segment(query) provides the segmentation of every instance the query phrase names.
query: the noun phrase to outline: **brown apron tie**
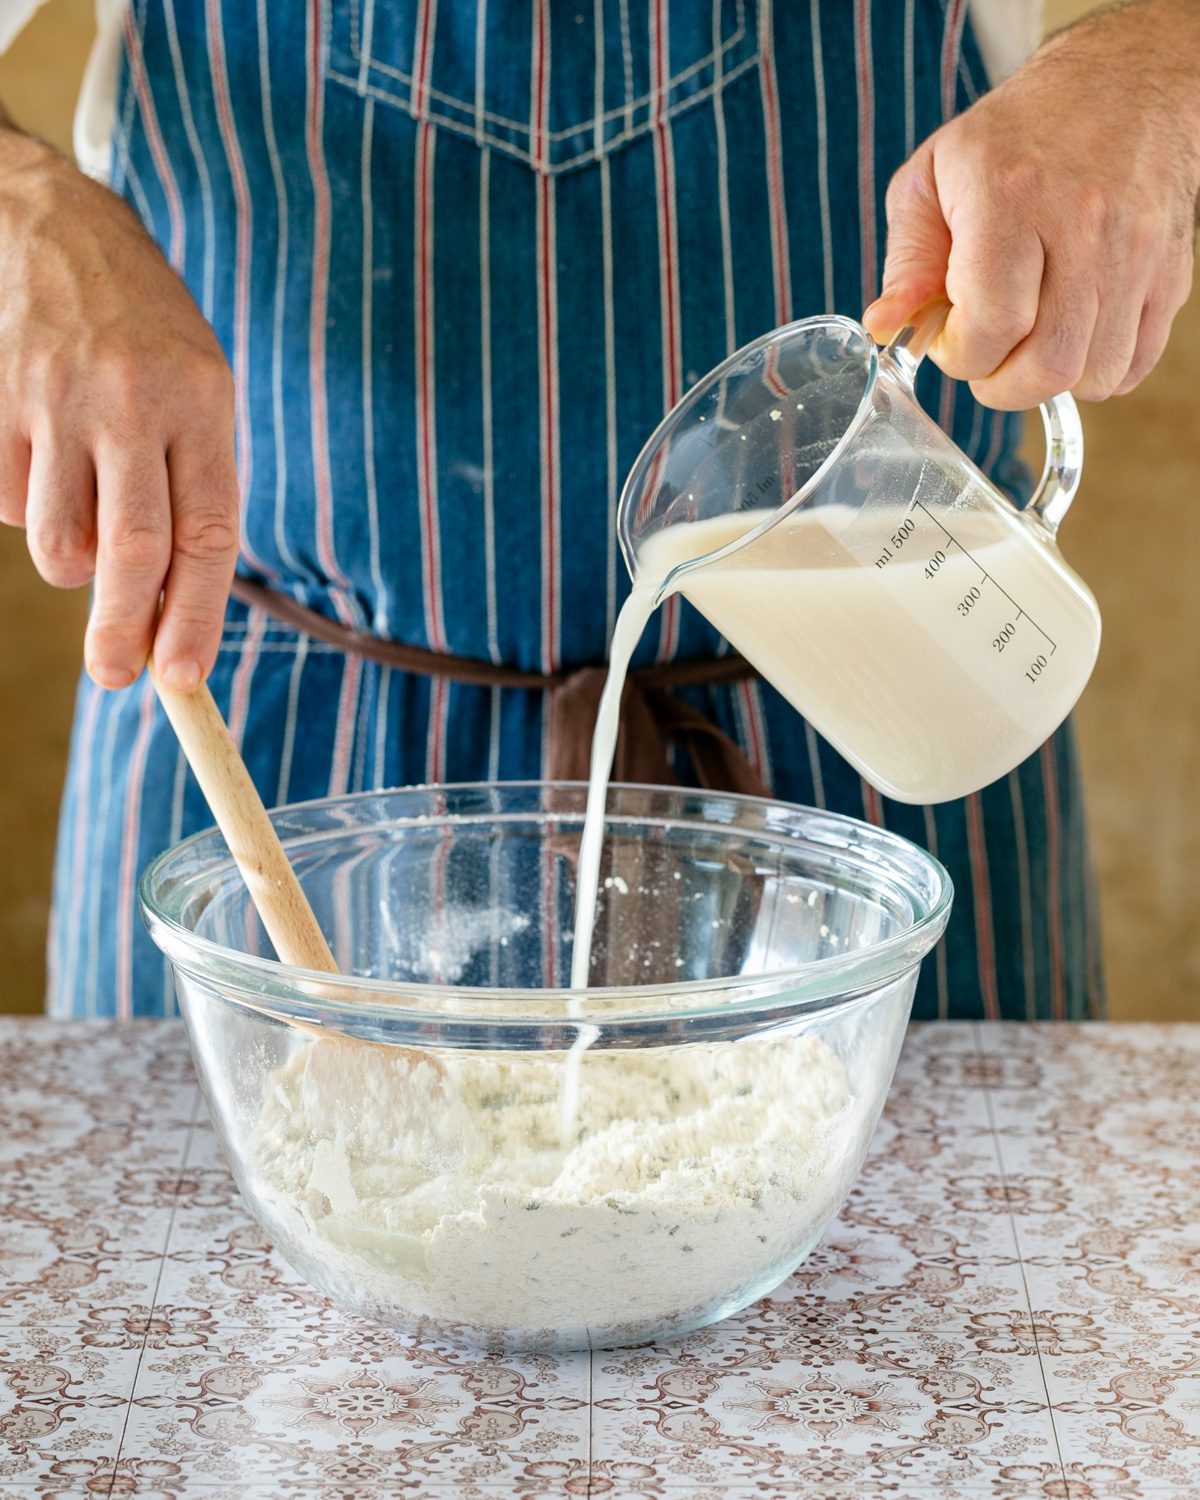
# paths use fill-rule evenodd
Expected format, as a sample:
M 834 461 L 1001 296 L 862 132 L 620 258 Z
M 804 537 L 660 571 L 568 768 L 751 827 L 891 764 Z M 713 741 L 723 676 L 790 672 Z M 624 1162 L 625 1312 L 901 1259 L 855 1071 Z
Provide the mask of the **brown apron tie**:
M 245 605 L 264 611 L 291 628 L 345 652 L 409 673 L 481 687 L 517 688 L 549 692 L 550 719 L 547 775 L 550 780 L 584 781 L 588 778 L 591 737 L 606 676 L 605 667 L 587 667 L 566 673 L 549 675 L 383 639 L 339 623 L 263 584 L 236 577 L 231 593 Z M 770 792 L 736 743 L 673 690 L 684 687 L 725 684 L 753 679 L 757 673 L 743 657 L 732 654 L 720 658 L 662 663 L 632 670 L 626 681 L 613 775 L 619 781 L 672 785 L 676 780 L 669 763 L 668 750 L 671 745 L 687 754 L 701 787 L 766 797 Z

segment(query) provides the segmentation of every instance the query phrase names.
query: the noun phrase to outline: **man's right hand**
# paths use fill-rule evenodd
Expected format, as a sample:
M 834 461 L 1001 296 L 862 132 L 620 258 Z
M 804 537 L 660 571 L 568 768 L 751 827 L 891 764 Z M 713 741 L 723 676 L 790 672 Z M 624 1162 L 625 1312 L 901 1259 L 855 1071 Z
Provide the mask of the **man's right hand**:
M 208 675 L 216 656 L 238 545 L 239 493 L 235 463 L 232 376 L 218 341 L 186 289 L 126 203 L 86 177 L 48 145 L 0 127 L 0 521 L 26 528 L 30 554 L 45 580 L 68 589 L 96 580 L 84 651 L 88 672 L 100 687 L 121 688 L 139 676 L 153 641 L 156 667 L 167 685 L 188 692 Z M 161 621 L 155 629 L 160 597 L 165 594 Z

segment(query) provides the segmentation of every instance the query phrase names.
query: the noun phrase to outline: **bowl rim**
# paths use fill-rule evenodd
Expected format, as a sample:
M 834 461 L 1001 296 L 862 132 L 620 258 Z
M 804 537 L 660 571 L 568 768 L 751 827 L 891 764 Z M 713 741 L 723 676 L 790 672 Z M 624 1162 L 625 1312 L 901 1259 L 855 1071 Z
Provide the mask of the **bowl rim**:
M 678 801 L 674 821 L 686 823 L 689 801 L 761 817 L 759 828 L 735 825 L 747 838 L 757 833 L 780 840 L 788 834 L 783 821 L 794 821 L 793 839 L 821 827 L 843 833 L 861 864 L 878 863 L 895 875 L 905 862 L 928 878 L 934 894 L 911 923 L 877 944 L 763 973 L 635 986 L 504 988 L 387 980 L 355 975 L 331 975 L 233 949 L 195 932 L 158 897 L 171 868 L 206 841 L 222 852 L 205 872 L 207 881 L 236 868 L 218 828 L 207 826 L 158 854 L 145 868 L 138 882 L 139 906 L 150 935 L 172 965 L 232 1000 L 286 1019 L 354 1031 L 355 1023 L 404 1022 L 409 1026 L 567 1026 L 575 1031 L 586 1022 L 653 1024 L 777 1009 L 825 1012 L 853 1004 L 918 967 L 945 929 L 954 895 L 950 874 L 937 858 L 904 836 L 851 816 L 773 798 L 679 786 L 611 782 L 605 821 L 657 821 L 645 808 L 621 809 L 631 796 Z M 361 791 L 285 804 L 268 812 L 277 825 L 300 815 L 344 809 L 384 799 L 407 798 L 429 802 L 471 795 L 493 798 L 574 794 L 579 806 L 561 809 L 564 821 L 581 819 L 587 781 L 520 780 L 432 783 Z M 354 825 L 342 821 L 307 836 L 281 833 L 285 848 L 307 846 L 353 833 Z M 505 817 L 482 808 L 473 819 L 442 808 L 434 816 L 446 822 L 515 821 L 532 816 L 532 808 Z M 430 826 L 428 810 L 390 819 L 378 827 Z M 915 907 L 919 899 L 906 884 L 903 891 Z

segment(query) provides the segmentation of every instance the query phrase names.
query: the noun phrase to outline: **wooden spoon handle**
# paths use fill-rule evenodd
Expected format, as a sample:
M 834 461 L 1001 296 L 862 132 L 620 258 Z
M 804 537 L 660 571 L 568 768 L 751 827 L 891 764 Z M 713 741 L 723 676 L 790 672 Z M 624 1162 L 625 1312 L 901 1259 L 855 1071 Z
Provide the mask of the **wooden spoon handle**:
M 148 670 L 163 707 L 248 888 L 252 900 L 281 961 L 290 966 L 337 974 L 336 962 L 234 742 L 206 684 L 187 694 L 168 689 L 158 678 L 150 664 Z

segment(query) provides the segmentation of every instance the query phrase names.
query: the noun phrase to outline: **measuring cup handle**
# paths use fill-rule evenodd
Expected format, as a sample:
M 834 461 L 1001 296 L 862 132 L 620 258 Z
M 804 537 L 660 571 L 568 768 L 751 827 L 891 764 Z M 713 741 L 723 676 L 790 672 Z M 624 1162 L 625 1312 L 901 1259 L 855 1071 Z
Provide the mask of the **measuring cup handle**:
M 1040 407 L 1046 437 L 1046 458 L 1040 480 L 1025 513 L 1033 512 L 1053 537 L 1067 512 L 1078 488 L 1083 458 L 1083 433 L 1076 403 L 1067 392 L 1052 398 Z M 939 296 L 917 309 L 883 352 L 901 372 L 911 388 L 922 359 L 941 331 L 950 310 L 950 302 Z
M 911 314 L 905 326 L 901 328 L 887 346 L 884 352 L 903 374 L 910 386 L 914 384 L 919 364 L 942 330 L 951 308 L 950 302 L 945 297 L 938 297 L 922 305 Z
M 1026 510 L 1036 515 L 1052 536 L 1056 533 L 1074 498 L 1080 482 L 1084 443 L 1082 425 L 1076 403 L 1069 393 L 1062 393 L 1042 404 L 1040 408 L 1045 433 L 1046 455 L 1040 480 Z

